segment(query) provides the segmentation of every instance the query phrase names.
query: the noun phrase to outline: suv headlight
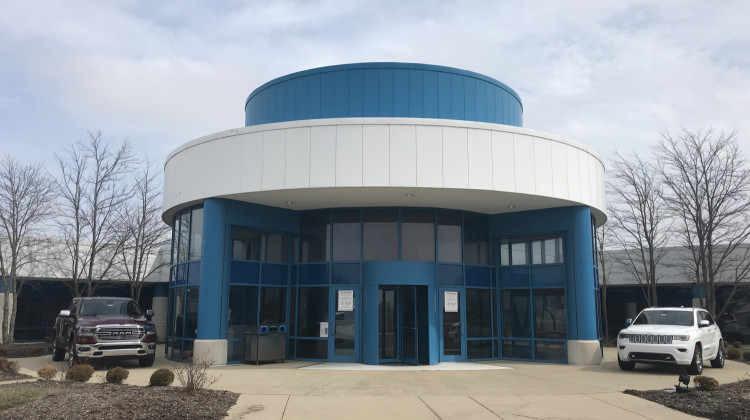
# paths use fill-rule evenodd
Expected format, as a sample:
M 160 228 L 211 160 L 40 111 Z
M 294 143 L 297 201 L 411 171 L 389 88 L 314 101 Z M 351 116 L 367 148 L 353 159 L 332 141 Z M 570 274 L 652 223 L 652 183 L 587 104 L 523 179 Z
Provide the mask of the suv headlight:
M 690 339 L 690 335 L 675 335 L 674 337 L 673 335 L 673 340 L 678 341 L 689 341 Z
M 618 335 L 618 338 L 621 339 L 629 339 L 629 334 L 620 332 Z

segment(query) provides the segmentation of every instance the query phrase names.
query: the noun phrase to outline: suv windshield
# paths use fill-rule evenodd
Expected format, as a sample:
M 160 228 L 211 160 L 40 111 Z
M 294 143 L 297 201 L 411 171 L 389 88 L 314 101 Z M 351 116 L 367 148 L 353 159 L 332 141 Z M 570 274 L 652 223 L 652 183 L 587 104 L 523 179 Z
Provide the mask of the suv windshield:
M 636 325 L 653 324 L 660 325 L 692 326 L 694 323 L 693 311 L 654 310 L 643 311 L 635 320 L 632 324 Z
M 106 300 L 97 300 L 83 301 L 80 314 L 84 316 L 103 315 L 124 315 L 132 317 L 139 317 L 142 313 L 139 307 L 134 301 L 125 299 L 108 299 Z

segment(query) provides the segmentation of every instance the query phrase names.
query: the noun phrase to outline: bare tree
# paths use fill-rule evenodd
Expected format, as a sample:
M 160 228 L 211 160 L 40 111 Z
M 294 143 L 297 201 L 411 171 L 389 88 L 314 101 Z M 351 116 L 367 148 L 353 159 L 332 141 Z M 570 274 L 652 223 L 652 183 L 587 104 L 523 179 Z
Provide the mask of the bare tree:
M 597 240 L 597 251 L 599 263 L 599 273 L 601 296 L 601 302 L 604 337 L 605 342 L 609 342 L 609 330 L 607 306 L 607 296 L 609 276 L 612 270 L 612 263 L 609 254 L 605 254 L 605 250 L 611 249 L 616 243 L 613 232 L 614 224 L 610 222 L 601 226 L 596 230 Z
M 67 254 L 63 262 L 67 276 L 72 279 L 72 291 L 75 296 L 85 294 L 91 296 L 99 282 L 108 279 L 124 245 L 119 215 L 120 208 L 132 197 L 132 189 L 125 180 L 134 163 L 128 142 L 124 141 L 115 149 L 103 140 L 101 132 L 88 132 L 88 141 L 72 144 L 63 155 L 55 155 L 60 173 L 57 183 L 61 198 L 61 213 L 58 224 L 67 248 Z
M 153 169 L 152 165 L 146 160 L 141 172 L 134 179 L 134 196 L 122 212 L 124 245 L 120 250 L 120 257 L 124 274 L 129 281 L 131 297 L 139 301 L 144 279 L 149 274 L 149 263 L 156 260 L 155 258 L 161 246 L 169 241 L 170 228 L 161 219 L 161 188 L 157 181 L 159 173 Z M 150 269 L 152 271 L 160 267 L 151 265 Z
M 53 185 L 40 165 L 36 164 L 23 165 L 7 154 L 0 161 L 0 226 L 2 233 L 0 240 L 0 275 L 4 286 L 2 326 L 0 324 L 0 340 L 4 343 L 13 343 L 18 297 L 28 276 L 21 275 L 24 268 L 37 261 L 36 245 L 38 230 L 53 214 L 54 190 Z
M 657 285 L 659 278 L 657 271 L 665 252 L 669 237 L 668 233 L 671 225 L 666 206 L 660 190 L 661 186 L 658 176 L 658 169 L 652 164 L 634 153 L 626 158 L 617 153 L 611 164 L 610 178 L 607 184 L 610 193 L 613 197 L 611 212 L 613 218 L 615 238 L 624 251 L 621 261 L 618 260 L 639 284 L 649 307 L 658 305 Z
M 690 259 L 686 265 L 694 277 L 703 306 L 714 315 L 720 315 L 731 301 L 731 295 L 721 310 L 716 311 L 716 290 L 722 281 L 733 287 L 732 296 L 738 284 L 747 278 L 750 265 L 747 242 L 750 237 L 750 171 L 744 155 L 739 147 L 735 132 L 714 134 L 712 130 L 689 131 L 684 128 L 678 137 L 673 137 L 668 133 L 663 134 L 656 149 L 660 164 L 661 180 L 666 187 L 665 197 L 670 209 L 679 223 L 682 243 L 689 251 Z

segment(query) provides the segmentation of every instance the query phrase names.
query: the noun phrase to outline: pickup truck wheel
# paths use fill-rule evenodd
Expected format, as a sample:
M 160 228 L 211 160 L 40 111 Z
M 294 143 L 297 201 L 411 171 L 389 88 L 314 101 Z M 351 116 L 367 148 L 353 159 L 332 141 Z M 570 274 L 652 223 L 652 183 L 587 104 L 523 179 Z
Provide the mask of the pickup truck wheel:
M 142 367 L 150 367 L 154 364 L 155 358 L 155 354 L 151 354 L 146 356 L 138 358 L 139 364 Z
M 703 370 L 703 366 L 702 347 L 700 343 L 696 344 L 696 345 L 693 357 L 691 364 L 687 370 L 689 374 L 694 375 L 700 375 Z
M 720 340 L 718 348 L 716 357 L 710 361 L 712 368 L 723 368 L 724 366 L 724 349 L 723 340 Z
M 72 338 L 69 343 L 68 350 L 67 358 L 68 364 L 71 368 L 74 364 L 75 365 L 80 363 L 77 353 L 77 351 L 74 338 Z
M 626 362 L 621 360 L 618 353 L 618 364 L 621 369 L 626 371 L 630 371 L 634 370 L 635 364 L 636 363 L 630 362 Z

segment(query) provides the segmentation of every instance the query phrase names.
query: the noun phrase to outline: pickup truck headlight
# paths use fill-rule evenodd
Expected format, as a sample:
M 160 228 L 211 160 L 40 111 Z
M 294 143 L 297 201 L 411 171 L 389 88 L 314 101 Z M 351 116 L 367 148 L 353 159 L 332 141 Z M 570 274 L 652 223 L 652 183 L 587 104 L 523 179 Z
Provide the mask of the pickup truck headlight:
M 96 332 L 97 327 L 79 327 L 78 330 L 78 334 L 81 335 L 94 335 Z
M 145 332 L 148 334 L 155 334 L 156 332 L 156 330 L 155 325 L 149 324 L 145 324 L 147 325 L 144 325 Z
M 690 339 L 690 335 L 675 335 L 674 337 L 673 335 L 673 340 L 678 341 L 689 341 Z

